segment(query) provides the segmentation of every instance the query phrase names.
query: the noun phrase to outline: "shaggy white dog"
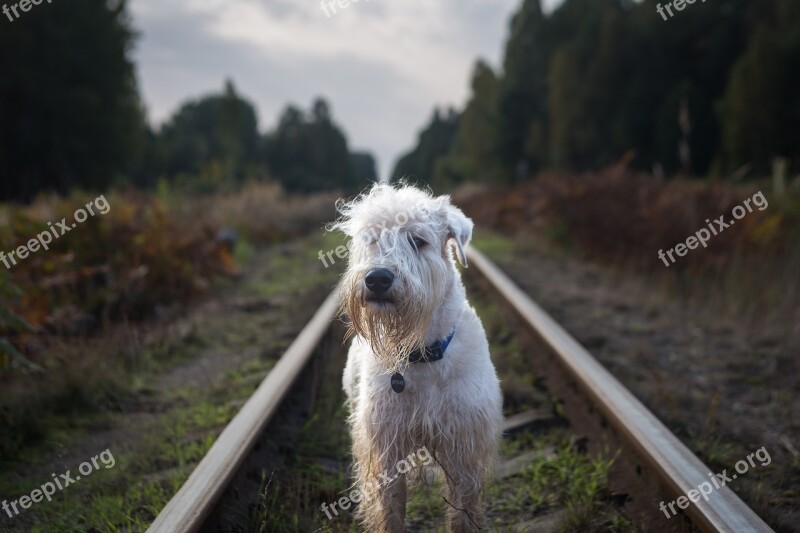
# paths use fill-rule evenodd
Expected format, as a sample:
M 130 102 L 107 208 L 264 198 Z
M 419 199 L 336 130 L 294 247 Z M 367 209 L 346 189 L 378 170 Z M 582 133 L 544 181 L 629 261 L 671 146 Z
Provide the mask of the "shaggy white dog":
M 404 530 L 407 478 L 420 475 L 402 460 L 425 448 L 444 472 L 449 527 L 453 531 L 474 531 L 485 527 L 482 497 L 496 458 L 502 423 L 502 396 L 483 327 L 474 309 L 469 304 L 452 254 L 454 247 L 459 263 L 468 266 L 464 250 L 471 238 L 473 223 L 444 196 L 436 197 L 408 185 L 379 184 L 353 201 L 337 204 L 341 217 L 331 228 L 342 230 L 350 239 L 349 265 L 343 280 L 342 309 L 354 337 L 342 381 L 349 402 L 355 476 L 363 499 L 358 511 L 368 532 L 398 532 Z

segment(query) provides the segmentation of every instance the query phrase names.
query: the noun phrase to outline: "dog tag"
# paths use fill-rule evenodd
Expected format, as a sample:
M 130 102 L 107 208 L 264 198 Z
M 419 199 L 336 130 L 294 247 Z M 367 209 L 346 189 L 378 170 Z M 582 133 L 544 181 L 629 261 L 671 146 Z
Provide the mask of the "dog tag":
M 405 382 L 403 376 L 397 371 L 391 378 L 391 386 L 395 393 L 399 393 L 403 392 L 405 386 Z

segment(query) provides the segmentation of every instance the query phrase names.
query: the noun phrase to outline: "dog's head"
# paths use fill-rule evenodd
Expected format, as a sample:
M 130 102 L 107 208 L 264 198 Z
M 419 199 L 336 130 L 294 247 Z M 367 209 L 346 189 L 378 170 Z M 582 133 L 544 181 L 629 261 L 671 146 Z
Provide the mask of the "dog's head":
M 341 216 L 330 228 L 343 231 L 349 238 L 349 264 L 343 280 L 342 308 L 349 318 L 350 330 L 367 340 L 377 355 L 391 368 L 397 368 L 413 350 L 424 347 L 425 334 L 432 318 L 458 277 L 453 254 L 466 267 L 465 248 L 471 238 L 473 223 L 461 210 L 451 205 L 449 196 L 434 197 L 422 190 L 406 185 L 377 184 L 351 202 L 339 201 L 337 208 Z

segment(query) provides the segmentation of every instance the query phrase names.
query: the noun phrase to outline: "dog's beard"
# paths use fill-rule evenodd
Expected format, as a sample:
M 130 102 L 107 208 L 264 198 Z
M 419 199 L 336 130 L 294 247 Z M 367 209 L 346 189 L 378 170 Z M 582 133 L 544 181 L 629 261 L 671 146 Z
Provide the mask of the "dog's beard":
M 342 302 L 342 310 L 349 318 L 348 336 L 356 334 L 365 339 L 388 373 L 403 371 L 408 364 L 408 357 L 416 349 L 424 350 L 426 334 L 435 313 L 444 298 L 442 287 L 446 284 L 444 279 L 422 279 L 418 287 L 410 286 L 408 280 L 397 280 L 392 292 L 391 303 L 367 301 L 367 292 L 363 285 L 363 273 L 357 273 L 344 283 L 346 294 Z M 431 278 L 438 277 L 434 273 L 430 273 Z

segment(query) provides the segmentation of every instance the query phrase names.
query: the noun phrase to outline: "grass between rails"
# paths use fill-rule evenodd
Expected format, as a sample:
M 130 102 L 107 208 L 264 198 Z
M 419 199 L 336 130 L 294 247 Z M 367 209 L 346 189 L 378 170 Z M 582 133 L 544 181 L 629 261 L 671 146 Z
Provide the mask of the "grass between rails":
M 498 531 L 515 530 L 511 527 L 559 511 L 556 527 L 563 531 L 630 531 L 634 528 L 614 503 L 608 483 L 608 473 L 616 455 L 610 451 L 599 457 L 590 456 L 582 451 L 567 428 L 557 426 L 544 430 L 528 430 L 505 438 L 501 448 L 502 458 L 509 459 L 528 451 L 542 451 L 515 476 L 494 481 L 486 497 L 489 503 L 488 517 Z M 501 380 L 505 416 L 530 409 L 552 408 L 555 413 L 559 412 L 559 405 L 542 387 L 530 367 L 529 358 L 534 356 L 521 347 L 510 327 L 506 311 L 502 309 L 467 277 L 467 285 L 471 302 L 482 319 L 490 344 L 490 352 Z M 513 251 L 508 240 L 481 235 L 475 243 L 489 254 L 502 256 Z M 552 449 L 554 453 L 544 453 L 544 449 Z
M 343 368 L 343 360 L 331 360 L 324 362 L 324 369 L 320 377 L 318 399 L 312 412 L 303 423 L 296 440 L 291 447 L 292 453 L 285 457 L 284 469 L 262 473 L 267 482 L 262 492 L 260 504 L 252 521 L 245 530 L 269 533 L 281 533 L 315 531 L 358 531 L 352 521 L 352 513 L 344 512 L 328 521 L 320 506 L 324 502 L 328 503 L 336 501 L 351 490 L 352 480 L 348 478 L 347 461 L 350 451 L 350 442 L 346 424 L 347 411 L 344 404 L 344 394 L 341 388 L 341 375 Z
M 74 472 L 80 463 L 108 448 L 117 460 L 113 469 L 99 471 L 56 494 L 51 502 L 35 503 L 30 510 L 12 519 L 0 516 L 3 531 L 52 531 L 56 530 L 143 531 L 183 482 L 245 400 L 249 397 L 335 282 L 338 271 L 323 268 L 317 257 L 317 250 L 326 247 L 331 238 L 307 238 L 291 244 L 273 246 L 266 250 L 240 249 L 236 253 L 251 260 L 240 280 L 223 280 L 206 300 L 199 302 L 185 314 L 140 334 L 132 349 L 159 352 L 146 357 L 148 362 L 126 372 L 129 385 L 113 404 L 85 410 L 73 409 L 52 416 L 45 425 L 47 429 L 41 440 L 26 447 L 15 458 L 3 458 L 0 499 L 14 500 L 50 480 L 50 473 Z M 94 345 L 87 343 L 85 349 L 104 349 L 102 341 Z

